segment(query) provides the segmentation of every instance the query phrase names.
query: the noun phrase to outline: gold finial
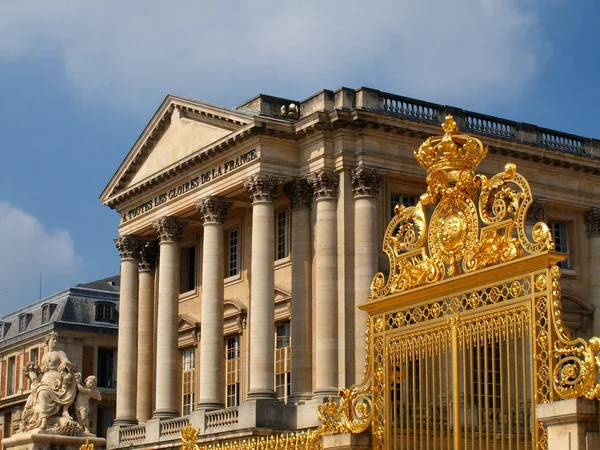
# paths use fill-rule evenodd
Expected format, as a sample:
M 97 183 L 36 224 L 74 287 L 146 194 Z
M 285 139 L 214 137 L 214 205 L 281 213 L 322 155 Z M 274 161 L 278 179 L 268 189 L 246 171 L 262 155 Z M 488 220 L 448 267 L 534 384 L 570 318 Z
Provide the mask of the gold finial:
M 444 122 L 441 126 L 442 127 L 446 134 L 452 134 L 459 130 L 457 124 L 452 115 L 447 115 Z
M 89 443 L 89 441 L 90 440 L 86 439 L 84 444 L 81 445 L 79 449 L 80 450 L 94 450 L 94 445 L 93 443 Z
M 188 421 L 188 424 L 181 429 L 180 434 L 182 443 L 181 450 L 200 450 L 196 442 L 198 438 L 200 432 L 199 428 L 195 427 Z

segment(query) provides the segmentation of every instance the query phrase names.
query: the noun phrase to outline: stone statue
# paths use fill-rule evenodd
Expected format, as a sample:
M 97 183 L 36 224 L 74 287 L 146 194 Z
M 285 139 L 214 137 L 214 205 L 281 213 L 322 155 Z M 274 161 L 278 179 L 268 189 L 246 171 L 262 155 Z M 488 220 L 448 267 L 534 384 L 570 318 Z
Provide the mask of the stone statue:
M 85 381 L 85 386 L 80 384 L 81 374 L 77 373 L 76 378 L 78 390 L 78 393 L 75 400 L 75 409 L 78 422 L 83 428 L 84 434 L 91 434 L 89 430 L 89 404 L 91 398 L 101 402 L 101 393 L 97 389 L 97 378 L 92 375 L 88 376 Z
M 31 379 L 31 391 L 24 408 L 19 432 L 28 432 L 36 429 L 46 433 L 70 436 L 78 436 L 84 433 L 89 434 L 89 424 L 88 415 L 90 398 L 100 400 L 100 393 L 96 391 L 96 377 L 86 379 L 86 387 L 80 385 L 81 374 L 76 366 L 71 363 L 64 351 L 56 349 L 59 338 L 58 333 L 52 332 L 45 338 L 48 350 L 44 355 L 39 366 L 36 361 L 28 363 L 23 369 L 23 373 Z M 73 404 L 79 420 L 75 421 L 68 411 Z

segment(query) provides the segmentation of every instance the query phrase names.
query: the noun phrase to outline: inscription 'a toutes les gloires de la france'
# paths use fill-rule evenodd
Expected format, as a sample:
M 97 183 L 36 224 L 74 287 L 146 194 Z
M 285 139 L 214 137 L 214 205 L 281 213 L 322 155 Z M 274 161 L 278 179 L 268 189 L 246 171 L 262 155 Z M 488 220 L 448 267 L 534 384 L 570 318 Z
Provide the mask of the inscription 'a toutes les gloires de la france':
M 135 218 L 148 212 L 157 207 L 170 201 L 234 170 L 248 163 L 257 159 L 258 153 L 256 149 L 251 150 L 206 171 L 177 186 L 150 199 L 123 213 L 121 216 L 122 223 Z

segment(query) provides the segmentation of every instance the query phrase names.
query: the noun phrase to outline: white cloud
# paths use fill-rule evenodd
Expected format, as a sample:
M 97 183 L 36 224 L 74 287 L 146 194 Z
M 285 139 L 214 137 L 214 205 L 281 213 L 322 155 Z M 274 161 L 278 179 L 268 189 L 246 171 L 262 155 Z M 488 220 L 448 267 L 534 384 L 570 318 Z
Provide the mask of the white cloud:
M 5 201 L 0 201 L 0 315 L 8 313 L 38 300 L 39 292 L 39 274 L 43 273 L 43 295 L 47 296 L 69 286 L 76 278 L 82 262 L 76 252 L 74 243 L 68 231 L 60 230 L 46 230 L 43 224 L 35 217 Z
M 134 111 L 155 107 L 167 92 L 232 103 L 262 92 L 288 96 L 305 96 L 324 88 L 367 86 L 428 99 L 476 105 L 520 95 L 546 63 L 550 51 L 539 22 L 537 0 L 456 0 L 449 2 L 434 0 L 355 0 L 337 1 L 307 0 L 296 2 L 269 0 L 216 2 L 143 0 L 88 2 L 77 0 L 32 0 L 19 2 L 3 2 L 0 6 L 0 59 L 36 58 L 41 55 L 61 58 L 67 78 L 84 99 Z

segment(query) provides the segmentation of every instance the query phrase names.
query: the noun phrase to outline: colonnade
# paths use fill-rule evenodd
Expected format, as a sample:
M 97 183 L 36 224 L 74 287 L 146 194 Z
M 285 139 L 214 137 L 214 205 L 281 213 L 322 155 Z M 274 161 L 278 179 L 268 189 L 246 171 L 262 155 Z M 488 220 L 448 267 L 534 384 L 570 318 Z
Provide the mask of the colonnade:
M 153 418 L 172 418 L 180 414 L 178 332 L 178 314 L 180 263 L 180 241 L 187 221 L 167 215 L 155 221 L 156 241 L 129 235 L 121 236 L 114 241 L 121 255 L 121 287 L 119 320 L 117 401 L 115 425 L 127 426 Z M 292 358 L 291 399 L 296 401 L 336 394 L 338 390 L 338 280 L 337 215 L 338 175 L 331 171 L 319 170 L 306 177 L 289 183 L 283 188 L 290 201 L 293 232 L 291 236 L 292 283 L 291 322 Z M 252 255 L 250 271 L 250 355 L 248 400 L 275 400 L 274 379 L 274 322 L 275 312 L 274 291 L 274 201 L 282 181 L 270 174 L 258 173 L 243 181 L 252 202 Z M 223 342 L 224 263 L 223 224 L 230 207 L 227 199 L 214 195 L 197 200 L 196 207 L 203 223 L 202 304 L 202 334 L 200 340 L 200 386 L 198 408 L 207 410 L 223 408 L 225 404 Z M 352 171 L 352 184 L 355 197 L 355 300 L 360 303 L 368 298 L 371 280 L 377 268 L 377 239 L 376 195 L 381 175 L 374 170 L 360 167 Z M 364 355 L 364 317 L 357 319 L 355 350 L 363 353 L 357 359 L 361 365 Z M 311 197 L 315 200 L 315 236 L 311 235 Z M 155 273 L 158 278 L 157 311 L 154 311 Z M 312 298 L 313 286 L 313 241 L 315 270 L 314 303 Z M 313 306 L 316 323 L 312 325 Z M 153 335 L 155 319 L 157 336 Z M 158 272 L 154 267 L 158 258 Z M 152 343 L 156 340 L 155 354 Z

